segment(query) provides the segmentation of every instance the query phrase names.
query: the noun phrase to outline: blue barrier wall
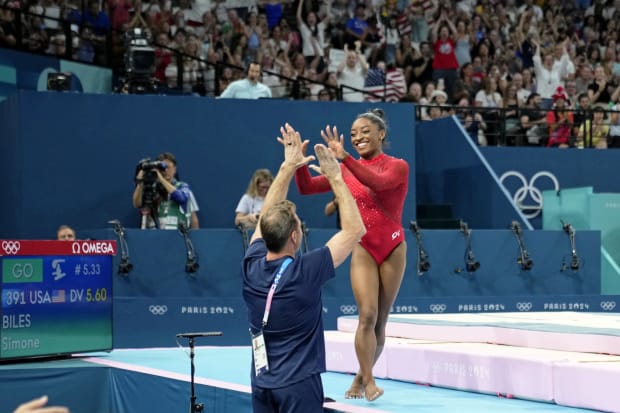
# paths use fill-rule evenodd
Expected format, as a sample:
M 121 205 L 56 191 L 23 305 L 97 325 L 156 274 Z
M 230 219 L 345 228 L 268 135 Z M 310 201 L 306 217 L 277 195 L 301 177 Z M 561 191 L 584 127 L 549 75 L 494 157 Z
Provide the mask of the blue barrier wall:
M 594 192 L 601 193 L 620 193 L 620 181 L 617 177 L 616 171 L 620 155 L 620 151 L 614 149 L 608 150 L 571 150 L 551 148 L 507 148 L 489 147 L 480 149 L 499 178 L 507 173 L 503 183 L 513 199 L 521 199 L 521 203 L 528 207 L 542 208 L 542 191 L 556 189 L 554 179 L 558 184 L 560 190 L 564 189 L 582 187 L 593 187 Z M 530 220 L 534 228 L 542 228 L 541 210 Z M 525 208 L 525 212 L 533 214 L 537 211 Z
M 407 232 L 408 264 L 404 281 L 393 310 L 397 313 L 575 310 L 580 311 L 602 311 L 600 304 L 605 298 L 600 295 L 600 233 L 596 231 L 580 231 L 575 243 L 583 264 L 579 271 L 563 270 L 562 266 L 570 252 L 570 243 L 562 231 L 525 231 L 523 236 L 525 245 L 534 263 L 531 271 L 523 272 L 517 263 L 519 251 L 517 241 L 513 233 L 507 230 L 472 230 L 471 249 L 482 266 L 472 274 L 464 270 L 466 241 L 460 231 L 430 230 L 422 233 L 422 241 L 431 263 L 431 269 L 420 277 L 417 273 L 417 245 L 412 233 Z M 243 253 L 241 234 L 235 230 L 197 230 L 190 233 L 200 264 L 199 270 L 192 274 L 185 273 L 186 251 L 183 237 L 175 231 L 146 231 L 129 229 L 126 233 L 130 261 L 135 267 L 128 275 L 114 274 L 114 347 L 175 346 L 175 334 L 184 331 L 224 331 L 224 336 L 217 342 L 223 345 L 248 345 L 248 338 L 245 308 L 241 295 L 240 263 Z M 347 262 L 336 270 L 337 276 L 323 288 L 325 328 L 335 329 L 337 317 L 357 313 L 348 275 L 349 267 Z M 325 229 L 309 229 L 308 246 L 314 248 L 323 245 L 335 231 Z M 86 231 L 87 236 L 98 239 L 116 239 L 112 230 Z M 115 257 L 114 269 L 118 269 L 119 257 Z
M 454 216 L 467 222 L 470 228 L 508 228 L 513 220 L 529 228 L 529 223 L 514 206 L 506 191 L 500 186 L 497 176 L 476 145 L 468 137 L 455 117 L 451 117 L 428 122 L 419 122 L 416 127 L 417 178 L 416 183 L 418 202 L 428 204 L 452 204 Z
M 140 159 L 170 150 L 177 156 L 179 176 L 190 183 L 200 206 L 199 217 L 202 228 L 230 228 L 234 226 L 234 210 L 255 169 L 267 167 L 275 173 L 282 160 L 281 146 L 276 140 L 281 125 L 289 121 L 313 144 L 322 142 L 319 132 L 328 124 L 335 125 L 347 136 L 354 116 L 369 109 L 369 105 L 335 102 L 326 105 L 318 102 L 288 101 L 215 100 L 188 96 L 99 95 L 49 92 L 22 92 L 0 104 L 0 170 L 9 178 L 0 198 L 4 205 L 11 205 L 11 209 L 0 215 L 0 235 L 13 238 L 48 238 L 54 236 L 57 225 L 67 223 L 79 230 L 104 227 L 109 219 L 119 219 L 127 227 L 139 227 L 139 216 L 131 204 L 135 167 Z M 412 112 L 413 105 L 377 105 L 385 109 L 390 129 L 390 147 L 386 152 L 410 161 L 410 189 L 406 199 L 403 219 L 407 224 L 415 213 L 415 178 Z M 300 197 L 292 184 L 289 198 L 298 203 L 300 215 L 311 228 L 334 228 L 335 219 L 323 216 L 323 205 L 332 198 L 330 194 Z M 347 137 L 346 148 L 354 153 Z

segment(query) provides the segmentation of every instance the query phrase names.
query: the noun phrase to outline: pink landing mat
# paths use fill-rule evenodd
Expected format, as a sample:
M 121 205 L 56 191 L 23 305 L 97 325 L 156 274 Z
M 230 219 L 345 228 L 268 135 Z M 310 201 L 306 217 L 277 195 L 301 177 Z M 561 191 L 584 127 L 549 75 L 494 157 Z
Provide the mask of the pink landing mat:
M 607 313 L 550 312 L 518 313 L 450 314 L 422 314 L 390 316 L 386 332 L 388 336 L 428 340 L 464 342 L 489 343 L 547 349 L 620 355 L 620 315 Z M 354 315 L 338 318 L 337 327 L 339 331 L 354 332 L 357 326 L 357 319 Z
M 565 312 L 561 313 L 441 314 L 390 317 L 387 329 L 388 333 L 384 350 L 374 370 L 376 377 L 457 389 L 554 403 L 565 406 L 620 412 L 620 393 L 613 386 L 620 382 L 620 349 L 620 316 L 607 314 Z M 326 331 L 327 371 L 346 373 L 356 372 L 358 368 L 354 347 L 354 333 L 357 323 L 356 318 L 348 316 L 338 319 L 338 331 Z

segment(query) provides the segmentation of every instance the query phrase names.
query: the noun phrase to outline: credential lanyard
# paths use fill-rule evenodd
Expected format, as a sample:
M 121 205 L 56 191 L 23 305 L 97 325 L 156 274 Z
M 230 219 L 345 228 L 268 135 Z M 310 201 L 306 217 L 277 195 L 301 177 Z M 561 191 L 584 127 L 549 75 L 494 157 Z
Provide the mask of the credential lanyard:
M 268 295 L 266 302 L 265 309 L 262 321 L 262 327 L 264 328 L 267 324 L 268 319 L 274 294 L 281 277 L 287 266 L 294 260 L 288 256 L 281 265 L 278 270 L 275 277 L 270 289 Z

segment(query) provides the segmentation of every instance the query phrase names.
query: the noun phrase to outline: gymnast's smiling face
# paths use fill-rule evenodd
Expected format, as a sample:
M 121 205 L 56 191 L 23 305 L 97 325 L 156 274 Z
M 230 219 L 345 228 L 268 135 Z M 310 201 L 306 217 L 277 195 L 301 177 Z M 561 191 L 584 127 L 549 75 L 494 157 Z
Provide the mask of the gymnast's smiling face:
M 379 127 L 378 123 L 371 120 L 365 117 L 361 117 L 356 119 L 351 128 L 351 143 L 360 156 L 361 157 L 367 159 L 371 159 L 377 156 L 383 152 L 383 140 L 385 139 L 386 133 L 384 129 Z

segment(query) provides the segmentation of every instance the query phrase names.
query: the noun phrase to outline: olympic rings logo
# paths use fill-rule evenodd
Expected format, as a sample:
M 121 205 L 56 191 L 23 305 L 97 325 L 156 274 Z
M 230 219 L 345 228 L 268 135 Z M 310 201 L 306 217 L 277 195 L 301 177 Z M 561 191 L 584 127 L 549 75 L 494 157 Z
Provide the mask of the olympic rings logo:
M 533 306 L 531 302 L 517 302 L 516 305 L 517 310 L 523 312 L 531 311 L 531 310 Z
M 429 307 L 430 311 L 434 313 L 441 313 L 445 312 L 447 308 L 446 304 L 430 304 Z
M 616 302 L 614 301 L 603 301 L 600 303 L 600 307 L 605 311 L 610 311 L 614 310 L 616 306 Z
M 168 307 L 165 305 L 150 305 L 148 309 L 154 315 L 163 315 L 168 312 Z
M 3 241 L 2 244 L 2 249 L 5 253 L 9 255 L 13 255 L 17 254 L 20 249 L 21 246 L 19 241 Z
M 340 311 L 344 314 L 348 315 L 355 314 L 357 311 L 357 306 L 355 305 L 341 305 L 340 307 Z
M 536 185 L 537 179 L 546 177 L 552 182 L 553 188 L 556 192 L 560 190 L 559 183 L 555 175 L 547 171 L 540 171 L 533 175 L 529 182 L 528 182 L 523 174 L 516 171 L 508 171 L 503 173 L 499 179 L 500 182 L 505 188 L 504 181 L 509 177 L 515 176 L 520 182 L 521 186 L 513 195 L 513 202 L 522 212 L 526 218 L 531 219 L 539 215 L 541 212 L 543 205 L 542 192 Z M 525 202 L 528 195 L 533 204 L 528 204 Z

